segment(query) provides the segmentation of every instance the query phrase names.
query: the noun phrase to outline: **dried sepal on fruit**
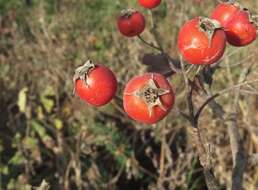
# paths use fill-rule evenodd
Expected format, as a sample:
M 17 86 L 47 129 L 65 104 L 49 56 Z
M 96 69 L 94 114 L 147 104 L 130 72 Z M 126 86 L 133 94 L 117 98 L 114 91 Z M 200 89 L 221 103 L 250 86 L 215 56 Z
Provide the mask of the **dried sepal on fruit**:
M 165 111 L 167 110 L 164 106 L 161 101 L 160 96 L 170 93 L 170 90 L 166 89 L 160 88 L 156 85 L 154 80 L 154 76 L 152 73 L 151 78 L 146 85 L 143 86 L 143 88 L 138 89 L 132 93 L 126 93 L 126 95 L 132 95 L 137 97 L 143 100 L 146 104 L 148 108 L 150 118 L 152 115 L 152 113 L 153 107 L 158 106 L 163 110 Z
M 237 1 L 231 0 L 230 1 L 226 1 L 220 2 L 216 8 L 212 11 L 211 17 L 212 19 L 216 19 L 223 27 L 226 33 L 227 40 L 229 44 L 239 47 L 248 45 L 256 39 L 257 21 L 257 16 L 252 15 L 249 10 L 249 9 L 245 7 Z
M 178 47 L 184 59 L 191 64 L 202 65 L 209 65 L 214 63 L 218 61 L 223 55 L 225 50 L 226 44 L 226 38 L 225 33 L 220 24 L 215 20 L 207 18 L 202 17 L 198 17 L 193 19 L 186 22 L 181 28 L 179 32 L 178 39 Z
M 97 106 L 101 106 L 106 104 L 112 100 L 112 99 L 115 95 L 117 88 L 117 81 L 115 76 L 111 70 L 107 67 L 103 65 L 99 64 L 94 64 L 92 60 L 88 60 L 81 66 L 76 69 L 75 72 L 73 79 L 74 86 L 73 93 L 80 97 L 80 99 L 92 105 Z
M 209 44 L 211 44 L 211 41 L 213 37 L 214 33 L 217 29 L 221 29 L 222 27 L 219 22 L 213 19 L 208 18 L 204 17 L 199 17 L 199 27 L 200 31 L 204 32 L 207 36 L 209 41 Z
M 212 12 L 211 14 L 211 18 L 217 20 L 224 28 L 226 25 L 232 18 L 235 14 L 237 12 L 240 10 L 244 9 L 244 7 L 239 3 L 233 0 L 229 1 L 220 1 L 220 2 Z
M 133 14 L 137 12 L 136 10 L 132 8 L 127 8 L 129 9 L 125 9 L 121 10 L 120 15 L 122 17 L 126 18 L 130 18 Z
M 123 99 L 123 104 L 125 112 L 133 119 L 139 122 L 148 124 L 152 124 L 156 123 L 162 119 L 168 114 L 172 107 L 174 103 L 175 94 L 174 93 L 171 86 L 168 81 L 163 75 L 156 73 L 147 73 L 140 76 L 136 76 L 129 81 L 126 85 L 124 92 Z
M 88 76 L 90 71 L 95 67 L 95 65 L 92 60 L 87 60 L 83 65 L 78 67 L 77 69 L 76 67 L 75 73 L 73 77 L 73 94 L 75 94 L 75 85 L 77 80 L 80 79 L 86 83 L 84 84 L 88 86 L 87 81 Z
M 227 36 L 227 40 L 231 45 L 235 46 L 240 47 L 248 45 L 254 41 L 256 39 L 257 35 L 257 23 L 255 20 L 255 16 L 251 14 L 249 10 L 245 9 L 246 10 L 242 10 L 238 11 L 226 25 L 225 27 L 225 31 Z

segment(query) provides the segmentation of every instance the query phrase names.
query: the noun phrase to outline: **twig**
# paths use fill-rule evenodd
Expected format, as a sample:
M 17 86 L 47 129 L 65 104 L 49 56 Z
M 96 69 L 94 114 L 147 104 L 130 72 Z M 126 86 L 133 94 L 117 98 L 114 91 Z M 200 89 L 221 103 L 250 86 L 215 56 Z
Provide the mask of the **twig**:
M 198 120 L 199 120 L 200 115 L 204 108 L 213 100 L 220 95 L 218 94 L 216 94 L 212 96 L 207 99 L 198 110 L 196 114 L 195 115 L 195 119 Z
M 159 48 L 159 49 L 164 56 L 165 56 L 172 71 L 176 72 L 174 73 L 178 73 L 181 71 L 177 68 L 178 66 L 172 59 L 169 55 L 170 54 L 166 53 L 162 45 L 162 44 L 159 33 L 157 30 L 157 26 L 156 24 L 157 22 L 153 19 L 155 19 L 154 14 L 152 10 L 149 10 L 151 25 L 151 31 L 153 35 L 155 41 Z
M 233 113 L 229 114 L 228 125 L 228 133 L 230 138 L 230 142 L 233 160 L 232 180 L 232 184 L 231 189 L 234 190 L 241 190 L 242 186 L 243 176 L 246 164 L 246 157 L 245 153 L 237 125 L 237 118 L 238 104 L 240 96 L 240 87 L 241 89 L 240 85 L 236 90 L 234 100 L 231 108 L 233 111 Z M 239 77 L 238 83 L 241 83 L 245 81 L 249 72 L 249 70 L 252 65 L 250 67 L 244 68 Z
M 163 120 L 165 121 L 161 124 L 163 124 L 161 130 L 161 147 L 160 160 L 159 175 L 159 181 L 161 181 L 162 182 L 164 177 L 164 173 L 165 163 L 166 160 L 165 159 L 166 139 L 166 119 Z
M 258 79 L 255 79 L 253 80 L 241 82 L 235 85 L 232 85 L 232 86 L 218 92 L 217 93 L 222 95 L 226 93 L 236 89 L 237 88 L 241 87 L 248 84 L 257 83 L 258 81 Z
M 219 188 L 217 181 L 214 175 L 212 170 L 210 157 L 209 152 L 207 152 L 201 136 L 198 124 L 199 117 L 202 111 L 208 103 L 216 97 L 219 95 L 217 94 L 207 99 L 195 114 L 194 111 L 194 107 L 192 99 L 193 88 L 193 84 L 190 84 L 189 79 L 187 78 L 183 62 L 181 61 L 182 75 L 183 75 L 187 91 L 187 102 L 188 110 L 189 114 L 182 113 L 182 114 L 191 124 L 190 133 L 196 146 L 201 166 L 203 167 L 203 171 L 205 178 L 206 184 L 209 190 L 218 190 Z
M 254 91 L 242 89 L 240 89 L 240 93 L 243 94 L 257 95 L 258 95 L 258 91 Z
M 230 139 L 231 148 L 233 160 L 232 183 L 231 189 L 234 190 L 238 190 L 242 189 L 242 181 L 246 163 L 247 162 L 246 157 L 243 146 L 241 141 L 239 132 L 237 126 L 237 115 L 238 103 L 240 95 L 240 93 L 245 90 L 241 90 L 241 87 L 245 85 L 249 85 L 249 84 L 258 82 L 258 78 L 250 81 L 245 81 L 250 71 L 250 69 L 253 65 L 252 63 L 250 66 L 244 69 L 240 75 L 238 82 L 236 85 L 232 84 L 232 86 L 217 93 L 217 94 L 222 95 L 229 91 L 234 90 L 235 92 L 235 96 L 234 101 L 233 101 L 231 110 L 233 110 L 233 113 L 229 114 L 228 119 L 227 121 L 226 114 L 223 108 L 213 100 L 214 101 L 210 102 L 210 107 L 211 107 L 214 114 L 220 118 L 223 122 L 228 121 L 226 126 L 228 127 L 228 132 Z M 253 161 L 255 164 L 256 160 L 258 165 L 258 157 L 257 155 L 249 159 L 248 158 L 248 163 Z M 231 83 L 233 83 L 234 82 L 232 80 Z M 255 93 L 256 92 L 250 91 L 251 92 Z
M 240 65 L 246 63 L 246 61 L 253 57 L 257 55 L 257 49 L 254 49 L 256 50 L 251 52 L 253 53 L 251 53 L 243 59 L 240 61 L 234 64 L 226 66 L 220 65 L 220 68 L 231 67 L 229 68 L 234 67 L 235 67 Z
M 139 35 L 137 35 L 138 39 L 139 39 L 146 45 L 159 51 L 163 53 L 163 50 L 161 48 L 154 45 L 152 44 L 154 43 L 148 42 Z
M 160 48 L 162 52 L 164 52 L 164 48 L 162 46 L 162 42 L 161 42 L 159 34 L 157 30 L 157 26 L 155 20 L 153 19 L 155 19 L 153 15 L 153 11 L 151 10 L 149 10 L 150 17 L 151 23 L 151 31 L 153 34 L 154 38 L 156 42 Z

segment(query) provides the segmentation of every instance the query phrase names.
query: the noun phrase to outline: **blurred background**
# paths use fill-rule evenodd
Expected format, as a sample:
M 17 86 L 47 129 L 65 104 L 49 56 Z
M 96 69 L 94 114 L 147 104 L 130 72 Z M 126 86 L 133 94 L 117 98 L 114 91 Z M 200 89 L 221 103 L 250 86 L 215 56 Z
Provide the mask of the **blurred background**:
M 122 9 L 131 7 L 141 11 L 146 16 L 147 27 L 142 36 L 148 41 L 155 41 L 151 32 L 151 15 L 137 4 L 137 0 L 0 0 L 0 189 L 17 190 L 27 190 L 40 185 L 43 180 L 47 181 L 52 189 L 57 190 L 79 189 L 94 190 L 146 190 L 164 189 L 189 190 L 205 190 L 206 186 L 195 148 L 187 133 L 188 123 L 179 115 L 179 110 L 185 110 L 185 92 L 181 76 L 173 75 L 169 78 L 177 94 L 176 105 L 165 120 L 153 126 L 146 126 L 133 122 L 123 112 L 121 100 L 118 98 L 106 106 L 98 108 L 91 107 L 72 95 L 72 79 L 75 68 L 90 59 L 110 67 L 118 77 L 119 85 L 117 96 L 121 98 L 124 85 L 132 76 L 152 70 L 166 74 L 170 70 L 156 51 L 144 45 L 136 38 L 125 38 L 116 30 L 116 19 Z M 217 3 L 213 0 L 163 0 L 161 6 L 154 10 L 154 19 L 162 46 L 175 59 L 179 58 L 176 44 L 178 31 L 184 22 L 199 15 L 208 16 Z M 215 117 L 207 107 L 199 121 L 204 141 L 210 144 L 214 170 L 222 190 L 230 186 L 232 162 L 228 133 L 224 123 Z M 214 77 L 212 91 L 217 92 L 237 82 L 240 73 L 247 65 L 254 64 L 247 80 L 257 79 L 258 73 L 258 39 L 256 42 L 244 48 L 235 48 L 228 46 L 226 52 Z M 247 154 L 258 153 L 258 100 L 257 93 L 250 94 L 247 90 L 240 95 L 238 124 Z M 258 167 L 247 166 L 244 178 L 244 190 L 258 190 Z M 226 93 L 217 99 L 226 111 L 230 111 L 232 93 Z M 241 2 L 252 10 L 258 10 L 258 0 L 246 0 Z M 198 105 L 204 101 L 197 95 L 194 102 Z M 258 85 L 254 84 L 248 86 L 254 90 Z

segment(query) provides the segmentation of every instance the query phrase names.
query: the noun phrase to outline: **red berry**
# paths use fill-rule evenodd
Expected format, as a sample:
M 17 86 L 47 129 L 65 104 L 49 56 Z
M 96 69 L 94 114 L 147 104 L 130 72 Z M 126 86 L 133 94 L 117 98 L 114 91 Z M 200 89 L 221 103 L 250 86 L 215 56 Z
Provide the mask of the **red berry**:
M 231 45 L 238 46 L 245 46 L 253 42 L 256 38 L 256 28 L 255 24 L 251 21 L 251 17 L 248 11 L 241 10 L 237 12 L 230 21 L 226 24 L 225 29 L 227 40 Z
M 225 27 L 226 25 L 232 18 L 240 9 L 239 4 L 234 3 L 230 2 L 220 3 L 213 11 L 211 15 L 211 18 L 216 20 L 219 21 L 222 26 Z
M 151 9 L 157 7 L 161 2 L 161 0 L 138 0 L 139 4 L 144 7 L 148 9 Z
M 112 100 L 112 99 L 115 95 L 117 88 L 117 81 L 115 76 L 111 70 L 105 66 L 103 65 L 98 65 L 100 64 L 95 65 L 92 61 L 88 61 L 83 65 L 76 69 L 74 77 L 74 93 L 76 93 L 81 99 L 82 100 L 92 105 L 97 106 L 101 106 L 106 104 Z
M 117 25 L 120 32 L 124 35 L 128 37 L 133 37 L 139 35 L 144 31 L 145 27 L 145 19 L 143 15 L 140 12 L 130 9 L 126 10 L 123 10 L 117 20 Z
M 164 118 L 169 112 L 173 106 L 175 97 L 174 93 L 171 86 L 168 81 L 163 75 L 156 73 L 148 73 L 141 76 L 137 76 L 131 79 L 127 84 L 124 90 L 123 101 L 124 109 L 127 114 L 133 119 L 139 122 L 148 124 L 152 124 L 157 122 Z
M 220 24 L 215 20 L 210 19 L 201 17 L 196 18 L 191 20 L 184 24 L 179 33 L 178 40 L 178 47 L 183 57 L 187 61 L 191 64 L 206 65 L 212 64 L 216 62 L 223 56 L 225 49 L 226 45 L 226 41 L 225 32 L 221 28 Z

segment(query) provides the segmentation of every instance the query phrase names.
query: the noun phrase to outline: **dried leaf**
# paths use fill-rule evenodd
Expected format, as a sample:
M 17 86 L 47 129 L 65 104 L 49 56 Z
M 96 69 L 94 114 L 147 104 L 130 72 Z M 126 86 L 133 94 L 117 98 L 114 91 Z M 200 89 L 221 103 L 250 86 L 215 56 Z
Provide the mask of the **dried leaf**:
M 171 68 L 169 64 L 168 59 L 164 54 L 156 54 L 148 53 L 150 54 L 146 54 L 143 56 L 142 63 L 147 66 L 146 70 L 149 72 L 154 72 L 159 73 L 165 76 L 170 76 L 174 74 L 174 72 Z M 176 62 L 176 60 L 171 60 L 172 62 Z
M 20 112 L 25 113 L 26 109 L 27 98 L 27 94 L 26 94 L 28 90 L 28 89 L 29 88 L 25 87 L 23 88 L 19 91 L 17 104 L 19 108 Z

